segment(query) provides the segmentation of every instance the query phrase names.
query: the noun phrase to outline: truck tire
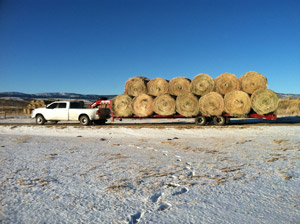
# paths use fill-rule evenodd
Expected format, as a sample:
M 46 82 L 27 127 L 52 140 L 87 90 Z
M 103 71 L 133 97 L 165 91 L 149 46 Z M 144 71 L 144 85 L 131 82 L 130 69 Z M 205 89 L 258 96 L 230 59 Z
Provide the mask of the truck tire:
M 207 118 L 203 116 L 197 116 L 195 119 L 195 124 L 201 126 L 203 126 L 207 124 Z
M 45 123 L 46 121 L 44 117 L 42 117 L 44 116 L 40 114 L 36 116 L 36 123 L 40 125 L 46 124 Z
M 86 115 L 81 115 L 79 119 L 80 123 L 81 124 L 85 126 L 89 125 L 90 124 L 90 120 L 88 116 Z
M 213 123 L 218 126 L 222 126 L 226 124 L 226 118 L 223 116 L 214 116 L 213 119 Z

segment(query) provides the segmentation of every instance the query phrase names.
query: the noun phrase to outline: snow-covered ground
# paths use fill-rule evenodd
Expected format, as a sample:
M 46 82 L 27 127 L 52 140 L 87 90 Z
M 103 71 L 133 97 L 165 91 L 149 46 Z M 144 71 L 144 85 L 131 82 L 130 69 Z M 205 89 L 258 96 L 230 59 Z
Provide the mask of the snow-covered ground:
M 0 125 L 0 159 L 1 177 L 0 188 L 1 212 L 0 223 L 273 223 L 300 223 L 300 126 L 249 126 L 237 125 L 218 128 L 210 126 L 196 129 L 150 128 L 103 127 L 99 126 L 84 127 L 80 126 L 28 126 Z

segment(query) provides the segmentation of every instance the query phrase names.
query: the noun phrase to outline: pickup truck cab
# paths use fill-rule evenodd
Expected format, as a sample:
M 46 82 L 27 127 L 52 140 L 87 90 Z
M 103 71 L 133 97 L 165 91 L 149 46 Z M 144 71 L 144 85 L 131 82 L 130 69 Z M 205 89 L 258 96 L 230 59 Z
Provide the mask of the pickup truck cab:
M 36 123 L 42 125 L 46 122 L 49 121 L 56 123 L 59 121 L 80 121 L 81 124 L 86 126 L 92 123 L 103 124 L 105 123 L 107 118 L 109 118 L 109 114 L 105 108 L 83 108 L 82 103 L 75 101 L 56 101 L 43 108 L 39 108 L 32 111 L 31 117 L 36 119 Z

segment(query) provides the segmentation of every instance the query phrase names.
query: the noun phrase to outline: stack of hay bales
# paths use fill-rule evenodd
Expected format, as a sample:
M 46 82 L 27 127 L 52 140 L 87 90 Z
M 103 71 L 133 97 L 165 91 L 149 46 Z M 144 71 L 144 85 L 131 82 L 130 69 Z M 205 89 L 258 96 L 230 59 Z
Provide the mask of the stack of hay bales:
M 46 102 L 43 100 L 31 100 L 29 104 L 28 104 L 26 108 L 24 108 L 24 113 L 27 114 L 31 114 L 32 110 L 36 109 L 37 108 L 41 108 L 46 106 Z
M 246 73 L 239 78 L 235 75 L 231 73 L 224 73 L 214 79 L 207 74 L 198 74 L 191 80 L 184 77 L 176 77 L 169 81 L 162 78 L 155 78 L 151 80 L 145 77 L 135 77 L 130 79 L 126 82 L 124 94 L 118 96 L 113 99 L 112 108 L 113 112 L 118 116 L 123 117 L 130 117 L 134 115 L 140 117 L 148 117 L 154 114 L 169 116 L 173 115 L 177 113 L 186 117 L 193 117 L 200 114 L 210 116 L 219 116 L 225 113 L 239 117 L 247 116 L 252 110 L 261 115 L 271 113 L 277 110 L 279 100 L 277 94 L 271 90 L 267 89 L 267 81 L 266 77 L 259 73 L 250 71 Z
M 162 78 L 155 78 L 151 80 L 145 77 L 135 77 L 130 79 L 126 82 L 124 94 L 116 96 L 112 102 L 112 110 L 117 116 L 124 117 L 130 117 L 134 115 L 140 117 L 148 117 L 155 114 L 166 116 L 170 116 L 178 113 L 187 117 L 192 117 L 199 114 L 199 102 L 198 104 L 199 97 L 196 97 L 191 91 L 191 80 L 184 77 L 177 77 L 169 81 Z

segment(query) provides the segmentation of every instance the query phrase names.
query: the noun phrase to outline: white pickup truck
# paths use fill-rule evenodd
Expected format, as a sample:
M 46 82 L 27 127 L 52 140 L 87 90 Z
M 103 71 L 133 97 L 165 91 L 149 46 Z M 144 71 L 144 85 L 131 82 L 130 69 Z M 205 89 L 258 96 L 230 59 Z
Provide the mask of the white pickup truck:
M 72 101 L 56 101 L 43 108 L 39 108 L 32 111 L 31 117 L 36 119 L 36 123 L 42 125 L 47 121 L 52 121 L 50 122 L 56 123 L 59 121 L 80 121 L 81 124 L 86 126 L 92 123 L 100 124 L 104 124 L 107 118 L 109 118 L 109 114 L 105 108 L 84 108 L 80 102 Z

